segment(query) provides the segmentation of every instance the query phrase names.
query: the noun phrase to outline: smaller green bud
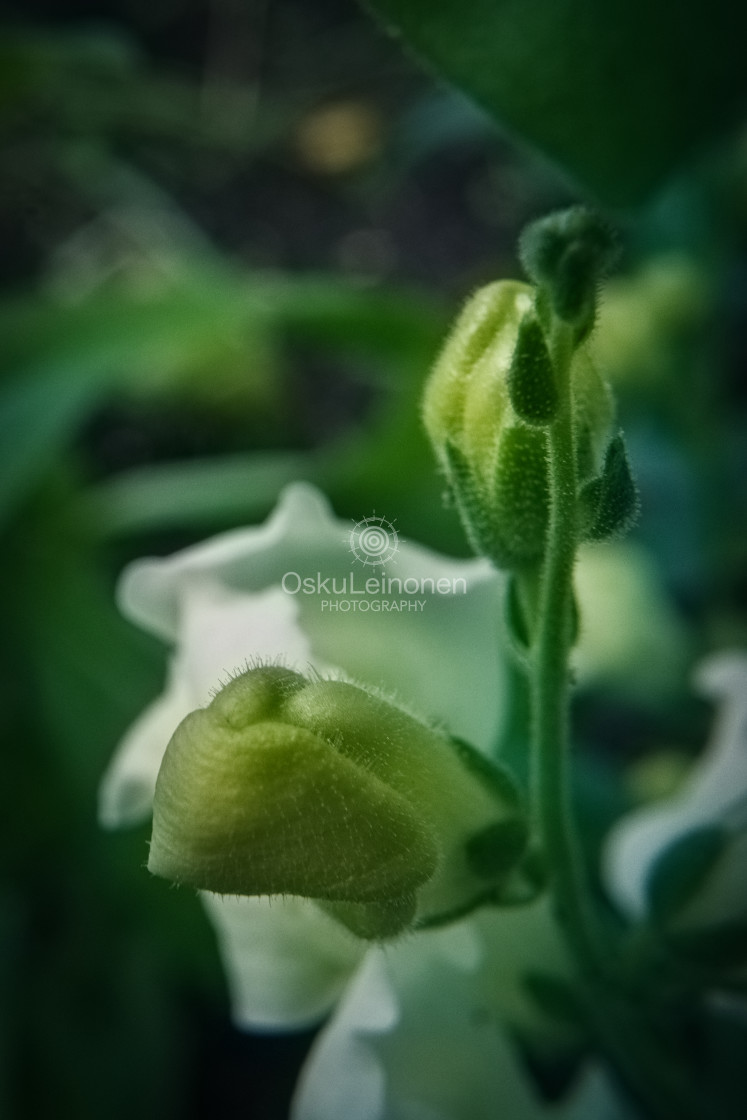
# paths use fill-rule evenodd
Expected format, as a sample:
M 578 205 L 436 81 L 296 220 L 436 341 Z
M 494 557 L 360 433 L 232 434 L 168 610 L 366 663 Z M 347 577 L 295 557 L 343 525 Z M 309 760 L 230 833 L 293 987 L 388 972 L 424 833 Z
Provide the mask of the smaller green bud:
M 529 312 L 521 321 L 517 341 L 508 375 L 508 385 L 511 403 L 518 417 L 530 425 L 545 426 L 553 420 L 558 408 L 558 393 L 552 364 L 542 328 L 535 314 Z
M 624 535 L 636 520 L 639 510 L 638 492 L 633 478 L 622 433 L 613 438 L 608 446 L 601 476 L 593 479 L 583 487 L 580 497 L 581 511 L 584 524 L 584 535 L 588 540 L 601 541 Z
M 616 244 L 611 230 L 599 216 L 583 207 L 574 207 L 531 223 L 521 235 L 519 250 L 521 261 L 528 274 L 548 298 L 550 307 L 558 318 L 574 326 L 576 342 L 581 341 L 590 332 L 595 320 L 597 291 L 600 281 L 614 262 L 616 255 Z
M 469 301 L 451 333 L 427 383 L 424 398 L 424 423 L 449 481 L 468 536 L 474 548 L 502 568 L 518 568 L 541 560 L 546 530 L 547 492 L 545 434 L 524 424 L 512 403 L 509 382 L 524 320 L 532 313 L 533 292 L 527 285 L 504 281 L 486 286 Z M 532 365 L 536 368 L 536 336 L 532 330 L 534 354 Z M 525 370 L 526 362 L 520 357 L 519 364 Z
M 475 751 L 423 723 L 381 697 L 344 681 L 311 680 L 278 666 L 251 669 L 224 686 L 207 708 L 192 713 L 181 723 L 167 747 L 156 787 L 149 870 L 176 882 L 224 894 L 255 895 L 293 894 L 313 899 L 361 937 L 389 938 L 414 924 L 431 924 L 495 898 L 522 856 L 527 834 L 524 814 L 514 782 Z
M 423 405 L 424 424 L 446 477 L 471 545 L 500 568 L 525 573 L 538 566 L 544 554 L 549 515 L 549 489 L 546 428 L 551 425 L 559 406 L 559 391 L 551 353 L 541 321 L 541 293 L 517 282 L 503 281 L 488 285 L 469 300 L 450 334 L 426 384 Z M 610 432 L 613 411 L 610 391 L 591 362 L 585 346 L 577 346 L 571 357 L 570 380 L 578 475 L 583 482 L 598 473 Z

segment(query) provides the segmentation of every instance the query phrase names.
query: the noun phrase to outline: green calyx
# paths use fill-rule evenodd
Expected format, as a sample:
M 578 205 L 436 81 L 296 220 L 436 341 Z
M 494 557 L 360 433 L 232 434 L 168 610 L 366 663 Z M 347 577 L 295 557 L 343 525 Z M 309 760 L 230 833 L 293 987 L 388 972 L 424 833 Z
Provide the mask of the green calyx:
M 476 905 L 489 892 L 495 895 L 521 856 L 526 832 L 523 810 L 511 779 L 481 758 L 480 766 L 470 765 L 451 740 L 385 700 L 345 681 L 310 680 L 281 667 L 250 669 L 223 688 L 207 708 L 192 713 L 182 722 L 168 745 L 156 786 L 149 870 L 170 880 L 223 894 L 256 895 L 294 894 L 314 899 L 358 935 L 369 938 L 391 937 L 409 926 Z M 469 845 L 481 833 L 495 837 L 487 856 L 476 862 Z M 506 844 L 497 839 L 504 828 Z

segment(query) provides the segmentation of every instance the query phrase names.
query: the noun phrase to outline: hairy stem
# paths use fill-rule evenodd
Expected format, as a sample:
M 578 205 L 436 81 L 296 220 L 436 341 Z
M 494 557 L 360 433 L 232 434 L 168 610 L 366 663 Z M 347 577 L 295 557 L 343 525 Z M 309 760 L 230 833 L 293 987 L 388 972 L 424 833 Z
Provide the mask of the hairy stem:
M 552 356 L 560 393 L 559 409 L 548 431 L 548 451 L 550 516 L 546 551 L 541 577 L 537 613 L 530 656 L 531 718 L 531 794 L 534 825 L 549 871 L 558 918 L 577 963 L 589 1020 L 604 1050 L 633 1094 L 656 1120 L 694 1120 L 697 1110 L 666 1050 L 644 1016 L 637 1015 L 621 991 L 615 973 L 616 952 L 599 917 L 574 825 L 570 793 L 569 689 L 569 656 L 573 638 L 573 570 L 578 540 L 577 509 L 577 478 L 570 371 L 572 348 L 569 327 L 557 323 L 553 336 Z
M 540 588 L 538 617 L 531 656 L 532 696 L 532 763 L 531 782 L 534 818 L 542 849 L 551 861 L 555 892 L 562 922 L 569 938 L 586 968 L 605 968 L 606 953 L 588 891 L 585 871 L 572 823 L 569 772 L 569 656 L 572 639 L 572 577 L 578 538 L 576 493 L 577 483 L 569 368 L 571 352 L 566 328 L 560 327 L 556 334 L 554 350 L 555 367 L 560 386 L 560 405 L 548 435 L 550 516 L 547 547 Z

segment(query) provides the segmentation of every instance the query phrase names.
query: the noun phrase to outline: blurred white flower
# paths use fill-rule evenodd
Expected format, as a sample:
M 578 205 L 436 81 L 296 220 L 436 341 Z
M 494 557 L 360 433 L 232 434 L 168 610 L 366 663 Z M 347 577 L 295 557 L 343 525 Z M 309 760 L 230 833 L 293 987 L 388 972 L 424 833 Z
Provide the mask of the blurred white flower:
M 627 540 L 581 546 L 576 568 L 575 585 L 580 611 L 580 640 L 573 654 L 573 662 L 580 685 L 610 685 L 644 702 L 659 698 L 680 688 L 685 679 L 688 662 L 688 637 L 686 629 L 667 596 L 659 573 L 649 554 L 640 544 Z
M 703 885 L 678 918 L 678 924 L 704 926 L 747 921 L 747 653 L 727 652 L 711 656 L 700 665 L 695 677 L 695 688 L 717 704 L 717 716 L 709 743 L 691 769 L 685 783 L 675 796 L 625 816 L 610 833 L 604 855 L 604 872 L 609 891 L 621 909 L 635 919 L 645 916 L 648 905 L 647 891 L 650 874 L 660 856 L 676 841 L 697 829 L 713 826 L 722 827 L 729 840 Z
M 512 1120 L 633 1120 L 599 1067 L 587 1066 L 560 1102 L 544 1101 L 529 1075 L 507 1027 L 523 1027 L 547 1042 L 556 1028 L 533 1011 L 522 982 L 528 974 L 552 975 L 564 967 L 562 949 L 545 901 L 513 911 L 483 911 L 480 915 L 440 931 L 422 932 L 394 946 L 371 948 L 330 1023 L 318 1037 L 300 1079 L 291 1114 L 293 1120 L 482 1120 L 500 1116 Z

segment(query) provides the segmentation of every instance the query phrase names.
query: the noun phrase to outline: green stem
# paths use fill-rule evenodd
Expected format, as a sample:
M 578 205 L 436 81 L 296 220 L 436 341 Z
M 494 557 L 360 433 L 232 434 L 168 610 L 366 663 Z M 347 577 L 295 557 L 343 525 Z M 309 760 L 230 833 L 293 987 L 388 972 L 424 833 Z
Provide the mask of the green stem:
M 560 387 L 559 410 L 548 434 L 550 511 L 547 550 L 541 579 L 538 616 L 532 651 L 532 761 L 531 784 L 534 818 L 542 850 L 551 858 L 555 892 L 562 921 L 568 937 L 586 969 L 604 969 L 607 955 L 589 896 L 586 874 L 572 824 L 569 772 L 569 675 L 568 662 L 572 638 L 572 577 L 578 538 L 577 517 L 577 481 L 570 382 L 570 345 L 566 328 L 560 328 L 556 335 L 553 358 Z
M 572 348 L 569 329 L 558 323 L 553 337 L 552 356 L 560 391 L 559 410 L 548 432 L 549 484 L 549 528 L 530 657 L 531 693 L 531 761 L 530 784 L 534 825 L 549 871 L 559 919 L 578 966 L 590 1019 L 604 1049 L 637 1099 L 645 1104 L 648 1115 L 664 1120 L 694 1118 L 697 1114 L 693 1101 L 651 1025 L 628 1005 L 615 975 L 616 949 L 611 945 L 596 908 L 574 825 L 570 795 L 569 692 L 569 656 L 572 643 L 573 571 L 578 540 L 577 509 L 577 478 L 570 371 Z

